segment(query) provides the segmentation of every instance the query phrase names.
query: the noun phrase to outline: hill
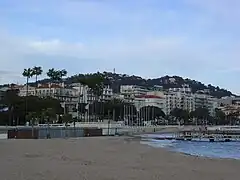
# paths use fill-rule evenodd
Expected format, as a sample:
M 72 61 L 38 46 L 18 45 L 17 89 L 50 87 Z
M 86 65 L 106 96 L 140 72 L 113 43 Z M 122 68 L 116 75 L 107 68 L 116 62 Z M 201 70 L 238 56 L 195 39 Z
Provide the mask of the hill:
M 156 85 L 161 86 L 166 90 L 170 88 L 176 88 L 184 86 L 182 85 L 187 85 L 191 88 L 193 93 L 203 90 L 208 91 L 210 95 L 219 98 L 226 96 L 236 96 L 229 91 L 225 89 L 219 88 L 218 86 L 216 87 L 210 84 L 206 85 L 200 82 L 186 78 L 185 80 L 184 78 L 177 76 L 165 76 L 157 78 L 151 79 L 145 79 L 141 77 L 133 75 L 122 74 L 118 74 L 109 72 L 105 72 L 101 73 L 97 72 L 102 75 L 107 78 L 106 79 L 105 84 L 109 84 L 113 88 L 114 92 L 119 92 L 120 86 L 121 85 L 137 85 L 145 87 L 150 88 L 154 87 Z M 92 74 L 78 74 L 64 79 L 64 82 L 67 84 L 73 83 L 78 81 L 79 78 L 85 78 L 91 75 Z M 39 81 L 41 83 L 46 83 L 50 81 L 49 79 L 44 79 Z
M 219 88 L 218 86 L 216 87 L 210 84 L 206 85 L 200 82 L 186 78 L 185 80 L 184 78 L 177 76 L 165 76 L 157 78 L 151 79 L 145 79 L 141 77 L 133 75 L 119 74 L 108 72 L 102 72 L 104 73 L 99 73 L 103 75 L 104 75 L 107 79 L 105 83 L 111 85 L 115 92 L 119 92 L 119 89 L 120 85 L 138 85 L 150 88 L 154 87 L 155 85 L 162 86 L 164 90 L 165 89 L 182 87 L 184 85 L 189 85 L 193 92 L 194 93 L 198 91 L 205 90 L 209 91 L 209 94 L 215 97 L 220 98 L 226 96 L 236 96 L 229 91 L 225 89 Z M 76 82 L 78 77 L 84 77 L 89 75 L 80 74 L 67 78 L 65 83 L 69 83 Z

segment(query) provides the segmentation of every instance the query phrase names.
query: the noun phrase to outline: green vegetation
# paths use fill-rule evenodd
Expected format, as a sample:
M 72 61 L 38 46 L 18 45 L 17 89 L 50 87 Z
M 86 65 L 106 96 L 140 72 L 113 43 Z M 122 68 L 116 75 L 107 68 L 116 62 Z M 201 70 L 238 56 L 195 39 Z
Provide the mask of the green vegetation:
M 195 110 L 190 112 L 189 112 L 185 110 L 177 108 L 173 109 L 170 114 L 171 114 L 171 117 L 168 119 L 174 119 L 175 122 L 178 122 L 182 124 L 189 125 L 195 125 L 193 124 L 200 125 L 208 124 L 217 125 L 232 125 L 237 124 L 239 113 L 235 113 L 227 115 L 226 115 L 219 109 L 215 109 L 215 115 L 213 116 L 211 116 L 207 108 L 203 107 L 200 107 Z
M 216 87 L 210 84 L 206 85 L 200 82 L 186 78 L 185 79 L 181 77 L 177 76 L 165 76 L 157 78 L 151 79 L 144 79 L 138 76 L 133 75 L 119 74 L 109 72 L 105 72 L 101 73 L 97 72 L 98 73 L 88 74 L 80 74 L 76 75 L 66 78 L 65 84 L 66 83 L 80 82 L 78 80 L 79 78 L 84 79 L 90 77 L 88 76 L 96 75 L 100 75 L 103 77 L 105 77 L 104 84 L 109 84 L 113 88 L 114 92 L 119 92 L 120 86 L 123 85 L 137 85 L 145 87 L 150 89 L 154 87 L 155 85 L 162 86 L 164 90 L 165 89 L 182 87 L 183 85 L 187 85 L 191 88 L 193 93 L 204 90 L 214 97 L 219 98 L 226 96 L 235 96 L 231 92 L 225 89 L 219 88 L 218 86 Z M 46 81 L 48 80 L 43 80 Z
M 49 98 L 51 97 L 45 98 L 41 98 L 34 96 L 22 97 L 18 96 L 18 94 L 17 90 L 9 90 L 7 91 L 6 91 L 3 98 L 0 103 L 3 107 L 7 107 L 8 111 L 4 112 L 0 112 L 0 124 L 3 125 L 23 125 L 28 121 L 34 121 L 36 124 L 38 120 L 39 123 L 45 123 L 48 121 L 52 122 L 56 119 L 56 115 L 61 114 L 63 113 L 63 109 L 61 106 L 59 101 L 55 99 Z M 28 111 L 26 115 L 25 113 L 25 107 L 26 99 L 27 97 L 28 107 Z

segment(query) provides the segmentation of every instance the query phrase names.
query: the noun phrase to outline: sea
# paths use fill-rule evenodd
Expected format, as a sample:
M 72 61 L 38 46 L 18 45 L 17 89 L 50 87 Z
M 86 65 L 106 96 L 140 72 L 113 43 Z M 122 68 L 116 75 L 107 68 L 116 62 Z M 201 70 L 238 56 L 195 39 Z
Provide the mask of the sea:
M 164 137 L 168 136 L 170 137 L 173 135 L 169 134 L 163 134 L 165 135 L 159 134 L 160 135 L 154 134 L 150 134 L 152 135 L 144 135 L 142 138 L 144 139 L 140 142 L 143 144 L 146 144 L 153 147 L 158 148 L 164 148 L 170 151 L 180 152 L 186 154 L 196 156 L 206 157 L 213 158 L 221 158 L 236 159 L 240 160 L 240 142 L 206 142 L 188 141 L 168 140 L 157 140 L 152 138 L 157 137 Z M 147 136 L 149 138 L 143 138 Z

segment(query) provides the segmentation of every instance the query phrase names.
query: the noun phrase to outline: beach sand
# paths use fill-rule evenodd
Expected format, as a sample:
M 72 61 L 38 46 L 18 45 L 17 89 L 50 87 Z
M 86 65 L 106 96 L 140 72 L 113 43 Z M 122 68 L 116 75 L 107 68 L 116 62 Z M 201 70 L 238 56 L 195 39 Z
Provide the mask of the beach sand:
M 95 138 L 91 138 L 68 139 L 32 140 L 0 140 L 0 180 L 161 180 L 159 179 L 168 180 L 237 180 L 240 176 L 240 161 L 236 160 L 211 159 L 189 156 L 179 153 L 169 152 L 163 149 L 153 148 L 149 146 L 140 144 L 139 141 L 132 139 L 127 139 L 123 137 L 103 137 Z

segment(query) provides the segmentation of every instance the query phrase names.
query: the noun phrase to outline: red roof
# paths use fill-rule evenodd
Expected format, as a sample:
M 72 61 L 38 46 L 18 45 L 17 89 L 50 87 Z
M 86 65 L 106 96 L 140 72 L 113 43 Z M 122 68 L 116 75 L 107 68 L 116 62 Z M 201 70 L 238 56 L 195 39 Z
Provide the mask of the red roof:
M 154 95 L 139 95 L 141 96 L 136 96 L 136 98 L 156 98 L 161 99 L 162 97 Z

